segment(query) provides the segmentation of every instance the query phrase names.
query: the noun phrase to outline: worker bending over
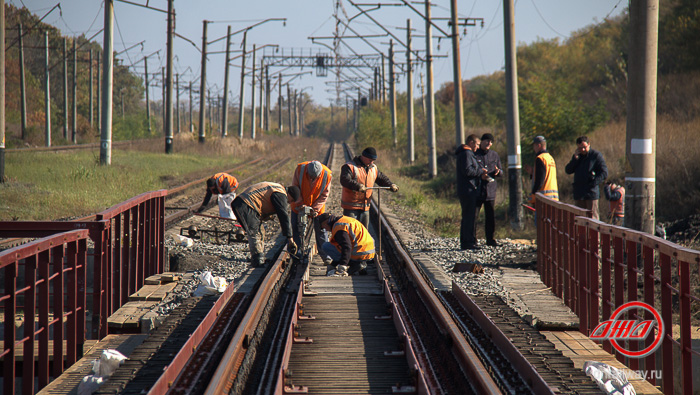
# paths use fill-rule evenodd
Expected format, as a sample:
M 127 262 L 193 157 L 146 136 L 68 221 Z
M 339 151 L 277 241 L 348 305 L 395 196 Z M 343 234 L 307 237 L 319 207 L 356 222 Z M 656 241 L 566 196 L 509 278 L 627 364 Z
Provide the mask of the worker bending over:
M 300 196 L 300 191 L 298 187 L 292 186 L 285 188 L 281 184 L 270 182 L 261 182 L 248 187 L 233 201 L 232 206 L 233 211 L 240 224 L 246 232 L 251 253 L 251 265 L 258 266 L 265 264 L 264 253 L 264 246 L 260 230 L 262 222 L 271 218 L 275 213 L 278 217 L 282 233 L 287 239 L 287 248 L 292 254 L 296 253 L 296 245 L 293 240 L 290 220 L 288 212 L 290 203 L 298 200 Z
M 322 245 L 322 250 L 330 256 L 333 260 L 327 269 L 327 275 L 340 274 L 367 274 L 367 261 L 372 260 L 375 255 L 375 251 L 374 240 L 365 226 L 359 221 L 353 218 L 346 216 L 334 216 L 325 212 L 317 218 L 324 229 L 331 232 L 330 242 L 327 242 Z
M 212 195 L 218 195 L 217 199 L 219 207 L 219 216 L 225 218 L 234 218 L 233 212 L 231 210 L 231 204 L 235 197 L 235 191 L 239 185 L 237 180 L 233 175 L 222 172 L 215 174 L 206 181 L 206 195 L 201 205 L 197 208 L 196 212 L 201 213 L 209 203 Z
M 307 206 L 312 208 L 310 215 L 313 220 L 314 231 L 317 248 L 321 257 L 326 265 L 333 261 L 326 253 L 321 250 L 323 243 L 328 241 L 328 236 L 326 232 L 320 225 L 317 216 L 324 213 L 325 209 L 325 204 L 329 195 L 332 175 L 332 171 L 318 161 L 314 160 L 300 163 L 297 165 L 291 185 L 300 187 L 301 195 L 300 199 L 291 204 L 292 213 L 291 216 L 291 224 L 295 243 L 300 247 L 301 243 L 298 225 L 302 206 Z

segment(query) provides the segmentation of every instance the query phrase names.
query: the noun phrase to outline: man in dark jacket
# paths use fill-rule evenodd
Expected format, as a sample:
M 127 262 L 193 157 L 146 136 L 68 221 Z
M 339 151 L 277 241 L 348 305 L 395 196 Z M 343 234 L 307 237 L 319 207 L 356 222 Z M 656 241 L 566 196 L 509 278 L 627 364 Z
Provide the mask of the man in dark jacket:
M 363 150 L 361 155 L 355 157 L 350 161 L 344 164 L 341 168 L 340 182 L 342 186 L 341 206 L 343 209 L 343 215 L 359 220 L 367 228 L 369 228 L 369 205 L 373 190 L 371 189 L 376 184 L 383 187 L 389 187 L 392 192 L 397 192 L 399 188 L 396 184 L 393 184 L 389 178 L 380 171 L 374 163 L 377 159 L 377 155 L 376 150 L 372 147 L 368 147 Z
M 474 134 L 468 136 L 467 143 L 458 147 L 455 153 L 457 156 L 457 190 L 460 201 L 461 208 L 460 247 L 463 250 L 475 250 L 479 249 L 475 235 L 475 225 L 476 203 L 480 191 L 482 176 L 485 180 L 487 176 L 487 169 L 480 167 L 474 154 L 481 140 Z
M 475 151 L 475 156 L 480 167 L 487 169 L 489 178 L 482 182 L 479 195 L 476 202 L 476 207 L 475 218 L 477 218 L 482 205 L 484 206 L 485 214 L 485 229 L 486 245 L 491 246 L 499 246 L 494 238 L 495 226 L 495 202 L 497 187 L 497 183 L 494 178 L 501 177 L 501 163 L 499 155 L 494 151 L 490 150 L 494 140 L 493 134 L 485 133 L 481 138 L 481 142 L 479 148 Z
M 576 206 L 591 210 L 593 219 L 599 219 L 599 210 L 598 203 L 600 195 L 599 186 L 607 177 L 608 173 L 607 167 L 604 159 L 601 153 L 590 148 L 589 140 L 587 136 L 582 136 L 576 139 L 577 148 L 571 160 L 565 167 L 566 174 L 574 174 L 573 187 L 573 195 Z

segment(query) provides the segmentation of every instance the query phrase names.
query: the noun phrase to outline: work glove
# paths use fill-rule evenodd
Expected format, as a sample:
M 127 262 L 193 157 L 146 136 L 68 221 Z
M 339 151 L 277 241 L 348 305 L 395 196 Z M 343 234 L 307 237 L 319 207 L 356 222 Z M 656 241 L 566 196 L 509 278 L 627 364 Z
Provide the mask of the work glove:
M 287 250 L 290 254 L 295 255 L 297 251 L 297 246 L 293 240 L 293 239 L 290 238 L 288 241 L 287 248 Z
M 366 192 L 367 188 L 365 185 L 360 185 L 360 187 L 358 191 L 362 193 Z
M 393 192 L 397 192 L 399 189 L 398 185 L 394 184 L 391 184 L 390 189 Z

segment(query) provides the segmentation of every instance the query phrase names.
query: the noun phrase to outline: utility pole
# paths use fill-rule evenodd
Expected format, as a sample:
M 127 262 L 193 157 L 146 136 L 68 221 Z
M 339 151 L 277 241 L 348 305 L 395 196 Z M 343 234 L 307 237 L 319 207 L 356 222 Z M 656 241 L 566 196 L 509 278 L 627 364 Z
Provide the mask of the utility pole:
M 222 137 L 227 137 L 228 113 L 228 101 L 229 79 L 230 46 L 231 36 L 231 27 L 232 26 L 228 25 L 227 30 L 226 43 L 225 66 L 224 88 L 223 99 L 223 109 L 224 107 L 222 118 L 221 133 Z
M 104 39 L 103 50 L 104 54 L 103 59 L 103 78 L 102 83 L 103 89 L 101 138 L 100 161 L 101 165 L 111 165 L 112 114 L 113 78 L 113 17 L 114 13 L 113 4 L 113 0 L 105 0 L 104 5 Z M 93 329 L 93 333 L 97 334 L 97 329 Z
M 162 129 L 163 135 L 166 135 L 166 126 L 167 122 L 166 117 L 166 87 L 167 83 L 166 82 L 166 74 L 165 67 L 161 67 L 161 98 L 162 96 L 161 105 L 161 109 Z
M 625 202 L 626 208 L 625 227 L 653 234 L 655 230 L 655 202 L 656 128 L 657 61 L 658 47 L 659 0 L 644 0 L 630 3 L 629 13 L 630 17 L 630 45 L 628 89 L 627 101 L 626 150 L 627 163 L 625 175 Z
M 389 57 L 389 79 L 390 99 L 391 115 L 391 119 L 393 138 L 393 146 L 396 147 L 398 142 L 397 139 L 397 125 L 396 102 L 396 89 L 395 82 L 394 63 L 394 59 L 393 40 L 390 40 Z
M 246 47 L 247 31 L 245 31 L 243 38 L 242 50 L 241 71 L 240 91 L 239 98 L 239 113 L 238 128 L 238 132 L 239 140 L 243 138 L 244 113 L 245 93 L 245 67 Z
M 73 144 L 77 144 L 77 69 L 78 65 L 77 58 L 77 40 L 75 37 L 73 40 L 73 70 L 72 93 L 72 102 L 73 106 L 72 123 L 72 140 Z
M 514 0 L 504 0 L 505 57 L 505 68 L 507 111 L 506 127 L 507 131 L 508 157 L 509 203 L 509 215 L 512 229 L 519 230 L 523 228 L 522 220 L 523 216 L 522 201 L 521 165 L 518 98 L 517 71 L 517 62 L 515 40 L 514 17 Z
M 144 83 L 145 87 L 146 99 L 146 113 L 147 117 L 148 131 L 149 135 L 151 134 L 152 128 L 151 130 L 150 105 L 150 96 L 149 92 L 150 90 L 150 86 L 148 74 L 148 62 L 147 57 L 144 58 L 145 76 Z
M 269 72 L 269 66 L 265 66 L 265 104 L 266 102 L 265 109 L 265 118 L 264 122 L 265 126 L 264 129 L 268 131 L 270 130 L 270 113 L 271 97 L 270 99 L 271 92 Z
M 435 121 L 434 93 L 433 68 L 432 35 L 432 26 L 430 21 L 431 17 L 430 0 L 425 0 L 426 42 L 426 68 L 428 83 L 426 99 L 427 101 L 427 115 L 428 135 L 429 157 L 429 166 L 431 179 L 437 176 L 436 138 Z
M 63 106 L 63 113 L 64 117 L 63 128 L 63 135 L 64 139 L 68 140 L 68 82 L 68 77 L 67 54 L 67 38 L 64 37 L 63 42 Z
M 26 140 L 27 119 L 26 96 L 26 86 L 24 64 L 23 34 L 22 23 L 18 24 L 19 46 L 19 60 L 20 74 L 21 96 L 21 136 L 22 140 Z M 2 182 L 2 175 L 0 175 L 0 182 Z M 4 0 L 0 0 L 1 1 L 4 3 Z M 4 9 L 1 11 L 4 12 Z
M 255 80 L 256 64 L 255 60 L 256 52 L 256 44 L 253 44 L 252 59 L 251 66 L 252 64 L 251 85 L 251 138 L 254 139 L 256 138 L 256 108 L 255 101 L 256 97 L 255 86 Z
M 2 47 L 0 50 L 0 183 L 4 183 L 5 175 L 5 135 L 6 131 L 5 118 L 6 113 L 5 108 L 5 87 L 6 81 L 5 58 L 5 5 L 4 0 L 0 0 L 0 43 L 2 43 Z
M 282 73 L 278 74 L 278 94 L 279 92 L 278 101 L 278 114 L 279 132 L 283 134 L 283 114 L 282 116 L 283 108 L 282 83 Z
M 48 32 L 45 32 L 45 75 L 45 143 L 46 147 L 51 147 L 51 107 L 50 84 L 50 74 L 49 55 L 50 51 L 49 46 Z M 2 11 L 4 14 L 4 6 Z M 4 32 L 0 33 L 0 34 L 4 34 Z
M 179 74 L 176 74 L 175 86 L 176 94 L 176 133 L 180 133 L 180 100 L 179 79 Z
M 381 74 L 380 78 L 381 82 L 380 87 L 381 100 L 382 104 L 386 104 L 386 87 L 385 80 L 386 82 L 385 65 L 385 56 L 382 52 L 381 57 Z
M 287 95 L 288 101 L 287 105 L 288 109 L 288 122 L 290 130 L 289 132 L 293 137 L 294 133 L 294 127 L 292 121 L 292 103 L 291 90 L 288 82 L 287 84 Z
M 100 58 L 100 53 L 98 50 L 97 54 L 96 65 L 96 71 L 97 83 L 96 90 L 97 104 L 97 126 L 98 132 L 101 132 L 102 107 L 101 84 L 100 63 L 101 65 Z
M 207 20 L 203 20 L 202 52 L 200 83 L 200 88 L 199 133 L 199 143 L 205 143 L 205 124 L 206 120 L 205 116 L 206 102 L 206 65 L 207 43 Z
M 190 133 L 194 133 L 193 116 L 193 104 L 192 91 L 193 93 L 192 81 L 190 81 L 189 84 L 189 117 Z
M 407 50 L 406 54 L 407 64 L 407 125 L 408 163 L 413 164 L 415 160 L 414 131 L 414 114 L 413 91 L 413 78 L 411 54 L 412 49 L 411 24 L 411 19 L 407 19 Z
M 261 63 L 259 71 L 259 78 L 260 82 L 259 87 L 259 128 L 262 132 L 264 129 L 264 104 L 263 100 L 264 96 L 264 80 L 263 82 L 264 74 L 264 59 L 261 59 Z
M 457 0 L 451 0 L 451 10 L 452 38 L 454 93 L 455 119 L 456 145 L 460 145 L 464 143 L 465 139 L 464 126 L 463 99 L 462 85 L 460 51 L 459 28 Z
M 94 111 L 94 98 L 93 91 L 94 93 L 93 80 L 93 51 L 94 50 L 90 49 L 89 54 L 89 118 L 90 128 L 94 127 L 94 119 L 93 115 Z
M 173 102 L 172 98 L 173 92 L 173 44 L 174 22 L 174 13 L 173 4 L 174 0 L 168 0 L 167 34 L 167 40 L 166 47 L 167 53 L 167 68 L 166 91 L 166 124 L 165 128 L 166 132 L 165 143 L 165 153 L 170 155 L 173 151 Z

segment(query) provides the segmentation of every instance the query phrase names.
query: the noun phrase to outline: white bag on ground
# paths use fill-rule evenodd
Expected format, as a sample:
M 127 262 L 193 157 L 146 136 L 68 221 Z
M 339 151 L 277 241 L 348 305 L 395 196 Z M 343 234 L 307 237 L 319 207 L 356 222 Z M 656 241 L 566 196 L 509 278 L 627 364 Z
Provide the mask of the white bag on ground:
M 600 362 L 588 361 L 584 363 L 583 368 L 586 374 L 592 378 L 601 390 L 610 395 L 636 395 L 636 391 L 632 385 L 628 380 L 624 372 L 614 367 Z
M 112 375 L 124 360 L 129 359 L 117 350 L 111 349 L 107 349 L 102 351 L 100 358 L 93 361 L 92 366 L 93 375 L 85 376 L 81 381 L 78 387 L 78 395 L 89 395 L 97 391 L 102 384 Z
M 235 198 L 236 194 L 233 192 L 228 194 L 218 195 L 217 199 L 219 208 L 219 216 L 223 218 L 227 218 L 236 219 L 231 207 L 231 203 Z
M 228 284 L 225 278 L 221 277 L 216 277 L 212 276 L 211 272 L 205 270 L 200 276 L 200 284 L 194 292 L 194 297 L 199 297 L 209 295 L 215 295 L 224 292 Z
M 174 239 L 180 246 L 190 248 L 194 245 L 194 240 L 185 236 L 179 235 L 174 235 Z

